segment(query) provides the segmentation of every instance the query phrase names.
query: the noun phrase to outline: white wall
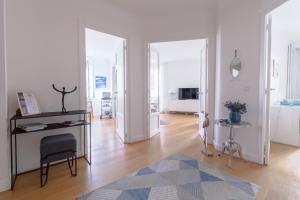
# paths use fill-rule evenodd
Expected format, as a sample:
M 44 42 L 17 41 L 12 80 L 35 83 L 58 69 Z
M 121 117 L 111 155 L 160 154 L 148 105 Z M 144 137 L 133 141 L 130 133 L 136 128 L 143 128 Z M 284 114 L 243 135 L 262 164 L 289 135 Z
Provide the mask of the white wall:
M 1 95 L 0 102 L 0 161 L 1 159 L 0 167 L 0 191 L 6 190 L 10 188 L 9 161 L 8 163 L 9 157 L 9 142 L 7 130 L 7 98 L 6 91 L 7 93 L 6 70 L 6 52 L 5 31 L 6 27 L 5 20 L 5 0 L 1 0 L 0 3 L 0 97 Z
M 51 1 L 29 0 L 25 1 L 11 0 L 7 2 L 7 22 L 8 83 L 9 115 L 12 116 L 17 108 L 17 104 L 15 93 L 20 90 L 34 93 L 40 103 L 42 111 L 56 111 L 61 109 L 60 95 L 53 91 L 50 84 L 55 83 L 59 87 L 65 86 L 69 88 L 80 85 L 81 73 L 81 61 L 79 58 L 85 56 L 80 54 L 84 51 L 84 46 L 81 50 L 80 41 L 84 41 L 84 35 L 80 35 L 80 28 L 90 27 L 90 28 L 122 37 L 128 39 L 128 72 L 129 80 L 128 85 L 129 103 L 128 118 L 131 123 L 128 127 L 129 136 L 129 140 L 134 140 L 143 139 L 143 112 L 137 112 L 143 110 L 143 101 L 141 93 L 143 86 L 142 71 L 141 67 L 142 63 L 142 42 L 140 38 L 140 22 L 136 17 L 120 10 L 101 0 L 92 0 L 88 2 L 81 0 L 55 0 Z M 28 134 L 19 137 L 19 170 L 24 171 L 35 168 L 39 166 L 39 143 L 41 138 L 51 133 L 51 132 L 43 134 Z M 66 97 L 66 107 L 70 110 L 79 108 L 81 99 L 86 97 L 82 90 Z M 69 130 L 61 130 L 57 133 L 68 131 L 76 133 L 78 138 L 79 129 L 74 128 Z
M 102 98 L 102 92 L 104 91 L 108 91 L 112 92 L 111 82 L 112 74 L 112 65 L 111 67 L 110 63 L 103 65 L 103 63 L 99 60 L 95 60 L 95 76 L 105 76 L 107 79 L 107 83 L 106 88 L 100 89 L 101 88 L 96 88 L 95 91 L 96 96 L 94 96 L 98 99 Z
M 168 105 L 170 100 L 178 99 L 178 89 L 181 88 L 199 88 L 200 86 L 200 59 L 196 59 L 192 60 L 182 60 L 172 61 L 162 64 L 160 70 L 162 71 L 163 77 L 162 75 L 162 80 L 160 88 L 162 89 L 162 92 L 160 100 L 162 101 L 161 110 L 161 111 L 166 112 L 168 111 Z M 169 92 L 170 90 L 175 91 L 176 94 L 172 94 L 172 96 L 170 96 Z
M 272 27 L 272 41 L 271 58 L 272 62 L 271 73 L 271 88 L 276 90 L 271 91 L 271 104 L 276 103 L 286 98 L 287 76 L 288 49 L 288 45 L 290 44 L 289 38 L 285 35 L 283 31 L 277 27 Z M 273 60 L 275 60 L 276 64 L 277 66 L 278 64 L 278 77 L 273 77 Z
M 228 118 L 228 111 L 223 105 L 226 100 L 239 100 L 248 104 L 248 113 L 243 116 L 243 120 L 251 122 L 253 126 L 248 129 L 238 129 L 236 135 L 236 140 L 242 145 L 244 158 L 250 160 L 258 162 L 259 158 L 259 128 L 258 124 L 259 106 L 259 88 L 260 58 L 260 15 L 259 11 L 260 7 L 260 1 L 247 1 L 232 0 L 224 2 L 220 2 L 219 9 L 217 40 L 217 47 L 216 102 L 216 118 Z M 237 79 L 233 79 L 230 73 L 230 63 L 234 56 L 234 49 L 237 49 L 240 58 L 242 62 L 242 70 L 240 75 Z M 223 142 L 228 138 L 229 130 L 215 126 L 215 147 L 220 148 Z
M 119 37 L 109 34 L 97 31 L 90 29 L 87 28 L 85 31 L 86 52 L 86 55 L 89 57 L 104 58 L 108 58 L 113 64 L 115 61 L 115 53 L 118 47 L 123 43 L 123 39 Z
M 216 27 L 216 10 L 212 9 L 199 9 L 198 12 L 191 12 L 187 14 L 182 14 L 161 16 L 157 17 L 155 16 L 148 18 L 144 21 L 143 31 L 144 39 L 144 69 L 147 69 L 147 55 L 148 55 L 147 48 L 148 43 L 160 42 L 173 41 L 188 40 L 197 39 L 203 39 L 207 38 L 209 43 L 208 62 L 209 67 L 208 72 L 208 81 L 209 85 L 208 100 L 208 111 L 210 114 L 210 118 L 214 120 L 214 102 L 215 74 L 215 43 L 216 39 L 215 35 Z M 147 111 L 148 106 L 148 102 L 147 85 L 144 85 L 144 110 Z M 213 126 L 211 126 L 209 130 L 209 139 L 212 143 L 213 133 Z M 147 80 L 148 78 L 147 70 L 144 70 L 144 80 Z M 147 117 L 147 112 L 144 113 L 145 119 L 144 123 L 149 124 Z M 144 133 L 148 133 L 148 127 L 145 127 Z
M 95 98 L 99 100 L 100 99 L 102 98 L 102 92 L 105 91 L 110 91 L 111 93 L 112 88 L 111 84 L 112 76 L 112 70 L 113 64 L 107 59 L 97 58 L 93 58 L 89 57 L 88 60 L 92 62 L 92 64 L 94 67 L 94 76 L 105 76 L 107 79 L 106 88 L 95 88 Z
M 228 112 L 223 106 L 224 101 L 230 99 L 244 101 L 249 104 L 249 112 L 244 116 L 244 120 L 250 121 L 253 125 L 251 129 L 239 130 L 236 140 L 242 144 L 245 158 L 257 162 L 261 162 L 262 148 L 262 139 L 261 108 L 262 100 L 261 96 L 263 89 L 259 86 L 263 81 L 260 76 L 263 63 L 264 24 L 265 14 L 281 4 L 282 0 L 273 1 L 269 0 L 242 1 L 230 0 L 231 1 L 221 2 L 218 11 L 208 10 L 184 15 L 156 17 L 148 18 L 145 22 L 144 34 L 145 44 L 153 42 L 171 41 L 201 38 L 207 37 L 209 40 L 209 101 L 209 112 L 212 113 L 211 119 L 224 118 L 228 118 Z M 232 80 L 229 69 L 230 62 L 234 55 L 234 49 L 239 49 L 239 55 L 243 63 L 242 75 L 237 80 Z M 222 143 L 228 136 L 228 130 L 226 130 L 215 127 L 215 146 L 220 147 Z M 216 82 L 216 93 L 214 88 Z M 209 135 L 212 135 L 212 128 Z M 144 77 L 147 78 L 147 72 Z M 148 101 L 144 100 L 145 104 Z M 216 12 L 218 16 L 216 19 Z
M 106 77 L 106 88 L 96 88 L 95 85 L 95 80 L 91 83 L 94 84 L 89 87 L 94 87 L 95 90 L 94 91 L 95 95 L 93 99 L 92 97 L 93 107 L 93 115 L 96 116 L 100 116 L 101 114 L 101 103 L 102 93 L 105 92 L 111 92 L 112 95 L 112 69 L 113 65 L 109 59 L 99 58 L 92 57 L 88 57 L 89 62 L 90 62 L 94 69 L 94 78 L 97 76 L 102 76 Z

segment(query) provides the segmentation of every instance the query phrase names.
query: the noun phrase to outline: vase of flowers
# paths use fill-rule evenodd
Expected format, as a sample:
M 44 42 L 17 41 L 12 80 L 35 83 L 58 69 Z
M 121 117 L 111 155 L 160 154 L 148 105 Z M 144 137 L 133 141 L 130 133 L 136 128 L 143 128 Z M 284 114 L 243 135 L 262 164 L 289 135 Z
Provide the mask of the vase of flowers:
M 235 102 L 231 101 L 227 101 L 224 105 L 230 112 L 229 114 L 229 118 L 231 122 L 236 123 L 240 123 L 241 121 L 241 115 L 246 113 L 247 111 L 247 104 L 245 103 L 240 103 L 239 101 Z

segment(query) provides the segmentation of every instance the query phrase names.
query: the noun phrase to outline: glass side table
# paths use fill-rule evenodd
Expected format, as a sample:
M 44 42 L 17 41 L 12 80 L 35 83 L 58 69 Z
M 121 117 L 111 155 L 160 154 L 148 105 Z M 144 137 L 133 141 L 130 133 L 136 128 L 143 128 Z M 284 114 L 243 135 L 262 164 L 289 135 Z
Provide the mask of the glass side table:
M 225 127 L 230 129 L 230 134 L 229 139 L 222 144 L 222 152 L 217 156 L 220 156 L 226 152 L 228 152 L 230 156 L 230 158 L 228 162 L 228 166 L 232 167 L 232 158 L 237 151 L 239 156 L 242 159 L 241 145 L 237 143 L 234 139 L 235 131 L 235 129 L 244 128 L 248 128 L 252 126 L 249 122 L 242 121 L 239 123 L 233 123 L 226 119 L 220 119 L 215 121 L 215 124 L 221 127 Z

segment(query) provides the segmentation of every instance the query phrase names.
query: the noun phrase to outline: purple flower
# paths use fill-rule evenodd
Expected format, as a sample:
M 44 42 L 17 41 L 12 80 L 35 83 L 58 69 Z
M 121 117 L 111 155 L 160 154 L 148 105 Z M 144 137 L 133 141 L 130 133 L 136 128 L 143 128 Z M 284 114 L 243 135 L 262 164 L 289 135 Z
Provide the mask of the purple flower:
M 247 104 L 245 103 L 241 103 L 238 101 L 239 102 L 228 101 L 226 102 L 225 102 L 224 106 L 230 110 L 230 111 L 235 112 L 239 112 L 241 114 L 245 114 L 247 111 Z

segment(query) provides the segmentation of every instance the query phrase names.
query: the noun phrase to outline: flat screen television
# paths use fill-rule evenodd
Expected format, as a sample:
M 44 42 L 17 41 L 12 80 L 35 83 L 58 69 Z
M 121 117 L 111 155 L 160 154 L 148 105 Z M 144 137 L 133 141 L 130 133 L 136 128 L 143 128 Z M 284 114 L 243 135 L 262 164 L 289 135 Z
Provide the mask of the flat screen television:
M 199 99 L 199 88 L 179 88 L 179 100 L 184 100 L 195 99 Z

